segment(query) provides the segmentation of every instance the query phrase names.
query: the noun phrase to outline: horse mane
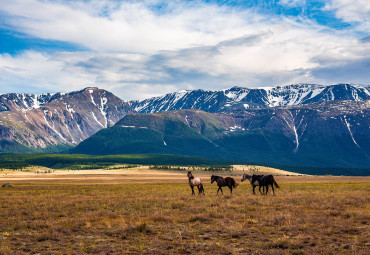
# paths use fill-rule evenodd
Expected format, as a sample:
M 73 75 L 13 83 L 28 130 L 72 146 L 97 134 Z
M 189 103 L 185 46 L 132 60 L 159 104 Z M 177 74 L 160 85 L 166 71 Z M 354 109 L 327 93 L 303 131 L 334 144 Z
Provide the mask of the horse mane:
M 214 177 L 216 181 L 221 178 L 224 178 L 221 176 L 212 175 L 213 179 Z

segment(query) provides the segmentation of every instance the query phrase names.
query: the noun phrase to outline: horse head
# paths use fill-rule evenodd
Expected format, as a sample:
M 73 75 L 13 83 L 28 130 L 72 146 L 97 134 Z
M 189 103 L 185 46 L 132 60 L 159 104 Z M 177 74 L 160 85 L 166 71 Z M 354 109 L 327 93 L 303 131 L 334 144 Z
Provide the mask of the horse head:
M 194 178 L 191 172 L 192 171 L 188 171 L 187 176 L 189 178 Z
M 252 176 L 249 175 L 244 173 L 242 178 L 241 181 L 242 182 L 247 179 L 250 180 L 251 180 Z
M 211 178 L 211 185 L 215 180 L 216 182 L 216 176 L 212 175 Z

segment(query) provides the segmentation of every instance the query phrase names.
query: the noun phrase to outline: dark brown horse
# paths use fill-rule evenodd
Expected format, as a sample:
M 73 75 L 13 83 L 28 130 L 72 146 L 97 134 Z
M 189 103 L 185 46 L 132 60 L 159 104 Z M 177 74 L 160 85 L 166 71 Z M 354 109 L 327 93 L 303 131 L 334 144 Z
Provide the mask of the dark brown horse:
M 266 186 L 266 193 L 265 193 L 267 196 L 268 192 L 269 186 L 271 186 L 273 193 L 274 196 L 274 184 L 276 188 L 279 188 L 279 186 L 272 175 L 252 175 L 244 174 L 241 180 L 242 181 L 246 180 L 247 179 L 249 180 L 253 188 L 253 194 L 255 194 L 255 187 L 258 186 L 259 186 L 259 190 L 261 194 L 261 187 L 263 187 L 263 192 L 264 194 L 264 189 Z
M 218 187 L 217 193 L 218 195 L 219 189 L 223 195 L 222 187 L 226 187 L 225 186 L 229 187 L 231 193 L 232 195 L 232 189 L 237 187 L 238 185 L 233 178 L 229 177 L 224 178 L 220 176 L 211 175 L 211 183 L 216 182 L 219 188 Z

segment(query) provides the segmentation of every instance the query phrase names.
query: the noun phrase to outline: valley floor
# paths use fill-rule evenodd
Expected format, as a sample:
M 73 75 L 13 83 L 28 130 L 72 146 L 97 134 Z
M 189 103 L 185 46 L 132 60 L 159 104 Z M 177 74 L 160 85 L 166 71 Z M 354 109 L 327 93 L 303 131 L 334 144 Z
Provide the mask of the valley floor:
M 300 176 L 277 176 L 276 180 L 280 186 L 276 191 L 276 196 L 252 195 L 250 184 L 240 182 L 242 170 L 221 174 L 225 176 L 233 175 L 239 184 L 232 197 L 228 189 L 224 187 L 224 195 L 216 196 L 217 186 L 209 183 L 212 172 L 195 172 L 194 176 L 201 176 L 205 182 L 205 196 L 191 196 L 190 188 L 187 184 L 186 171 L 159 171 L 138 168 L 134 169 L 61 171 L 45 174 L 25 172 L 0 172 L 0 183 L 11 182 L 14 187 L 0 188 L 0 254 L 79 254 L 88 253 L 111 254 L 171 254 L 175 253 L 200 254 L 208 253 L 225 254 L 370 254 L 370 177 Z

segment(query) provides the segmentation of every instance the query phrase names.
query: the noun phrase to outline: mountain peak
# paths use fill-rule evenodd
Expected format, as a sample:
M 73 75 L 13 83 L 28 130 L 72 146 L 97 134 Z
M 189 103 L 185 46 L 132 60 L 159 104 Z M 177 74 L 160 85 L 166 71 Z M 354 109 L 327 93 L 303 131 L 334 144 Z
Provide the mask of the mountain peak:
M 83 93 L 84 92 L 92 93 L 90 94 L 100 91 L 106 91 L 103 89 L 101 89 L 97 87 L 87 87 L 79 91 L 75 91 L 78 92 L 82 93 L 81 92 Z M 75 92 L 70 92 L 73 93 Z
M 110 92 L 94 87 L 87 87 L 85 89 L 68 93 L 62 93 L 39 95 L 17 94 L 5 94 L 0 97 L 0 131 L 3 135 L 0 139 L 0 146 L 3 140 L 10 141 L 11 146 L 24 149 L 31 148 L 38 150 L 42 150 L 48 147 L 62 144 L 67 145 L 76 144 L 92 135 L 101 129 L 112 126 L 119 120 L 127 114 L 132 112 L 131 107 Z M 7 150 L 0 147 L 0 151 Z
M 99 90 L 99 88 L 97 87 L 87 87 L 82 90 Z

